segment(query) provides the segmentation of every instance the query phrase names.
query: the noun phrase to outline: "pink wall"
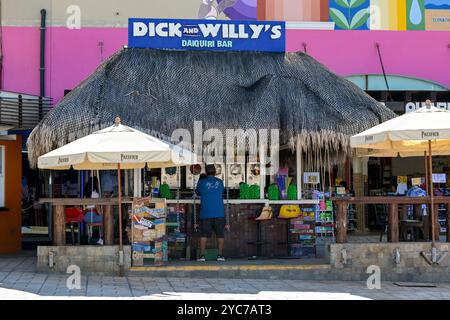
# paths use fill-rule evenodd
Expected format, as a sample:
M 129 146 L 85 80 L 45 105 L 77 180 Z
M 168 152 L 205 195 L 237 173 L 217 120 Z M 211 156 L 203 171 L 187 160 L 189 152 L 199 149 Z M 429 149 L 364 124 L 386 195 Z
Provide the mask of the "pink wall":
M 62 98 L 65 89 L 72 89 L 93 72 L 101 62 L 120 49 L 123 45 L 127 44 L 127 28 L 85 28 L 78 30 L 72 30 L 62 27 L 53 27 L 47 29 L 46 40 L 46 95 L 55 98 L 55 103 Z M 4 61 L 3 84 L 3 89 L 13 91 L 35 94 L 39 94 L 39 57 L 40 35 L 39 28 L 29 27 L 4 27 L 3 32 Z M 99 42 L 103 42 L 103 55 L 100 49 Z
M 287 51 L 303 51 L 303 43 L 307 44 L 308 53 L 342 76 L 361 74 L 382 74 L 375 46 L 376 41 L 380 44 L 384 62 L 388 74 L 422 78 L 450 87 L 450 32 L 422 32 L 418 31 L 406 32 L 384 31 L 311 31 L 287 30 Z M 61 99 L 65 89 L 72 89 L 92 73 L 102 60 L 99 43 L 104 42 L 103 60 L 121 48 L 127 41 L 127 30 L 123 28 L 84 28 L 80 30 L 69 30 L 63 27 L 52 27 L 47 30 L 46 69 L 46 95 L 55 98 L 55 103 Z M 39 27 L 3 27 L 4 62 L 3 89 L 39 95 Z
M 303 51 L 303 43 L 307 43 L 307 53 L 317 59 L 339 75 L 345 76 L 363 74 L 381 74 L 382 71 L 375 43 L 379 43 L 385 69 L 387 74 L 420 78 L 438 83 L 450 88 L 450 32 L 418 31 L 403 32 L 399 31 L 313 31 L 287 30 L 287 51 Z

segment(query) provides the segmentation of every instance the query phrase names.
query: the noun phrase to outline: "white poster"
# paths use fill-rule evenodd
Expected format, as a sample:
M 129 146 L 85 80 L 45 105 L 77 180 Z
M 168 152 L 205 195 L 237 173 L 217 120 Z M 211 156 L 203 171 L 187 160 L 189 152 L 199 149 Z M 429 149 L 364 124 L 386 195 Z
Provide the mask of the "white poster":
M 198 181 L 200 177 L 201 173 L 205 173 L 205 165 L 203 164 L 195 164 L 197 165 L 192 165 L 186 168 L 186 187 L 189 189 L 194 189 L 194 184 L 195 186 Z
M 247 184 L 252 185 L 257 184 L 255 185 L 260 185 L 260 164 L 258 163 L 248 163 L 247 166 Z
M 445 184 L 447 181 L 446 174 L 436 173 L 437 174 L 432 174 L 432 182 L 435 183 L 440 183 Z
M 224 181 L 225 181 L 225 165 L 221 163 L 215 163 L 216 173 L 216 178 L 218 178 Z
M 171 168 L 166 168 L 162 169 L 162 175 L 161 180 L 163 185 L 164 183 L 168 184 L 169 188 L 179 188 L 180 186 L 180 179 L 181 177 L 180 172 L 180 168 L 178 167 L 169 167 Z
M 239 186 L 241 182 L 245 182 L 245 164 L 236 163 L 234 164 L 229 164 L 227 168 L 228 169 L 227 174 L 227 178 L 226 187 L 233 188 L 239 188 Z
M 304 172 L 303 180 L 305 184 L 319 184 L 320 182 L 320 173 L 318 172 Z

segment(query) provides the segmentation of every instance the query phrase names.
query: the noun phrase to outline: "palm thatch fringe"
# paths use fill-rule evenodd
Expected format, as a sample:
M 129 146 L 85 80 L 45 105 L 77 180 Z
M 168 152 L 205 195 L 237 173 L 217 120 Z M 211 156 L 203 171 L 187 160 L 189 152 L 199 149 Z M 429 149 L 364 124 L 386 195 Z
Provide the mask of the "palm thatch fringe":
M 395 116 L 390 110 L 370 97 L 352 83 L 337 76 L 311 57 L 302 53 L 273 54 L 250 52 L 203 52 L 169 51 L 146 49 L 124 49 L 115 54 L 106 61 L 91 75 L 61 101 L 32 132 L 28 141 L 29 159 L 32 167 L 36 167 L 38 157 L 58 147 L 110 125 L 116 115 L 121 117 L 123 123 L 169 141 L 174 130 L 181 128 L 187 129 L 193 138 L 194 121 L 201 121 L 203 130 L 216 129 L 224 133 L 228 129 L 280 129 L 280 144 L 289 144 L 294 149 L 298 138 L 304 152 L 315 166 L 323 166 L 328 158 L 333 163 L 342 163 L 349 151 L 349 137 Z

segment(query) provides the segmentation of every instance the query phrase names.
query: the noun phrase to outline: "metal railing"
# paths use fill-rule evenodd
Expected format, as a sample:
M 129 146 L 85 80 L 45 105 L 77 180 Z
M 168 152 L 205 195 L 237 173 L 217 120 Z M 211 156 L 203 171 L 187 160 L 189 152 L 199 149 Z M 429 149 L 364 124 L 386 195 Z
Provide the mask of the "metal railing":
M 0 124 L 10 125 L 16 129 L 33 129 L 44 117 L 52 108 L 52 99 L 45 97 L 28 97 L 24 98 L 20 93 L 17 97 L 0 97 Z

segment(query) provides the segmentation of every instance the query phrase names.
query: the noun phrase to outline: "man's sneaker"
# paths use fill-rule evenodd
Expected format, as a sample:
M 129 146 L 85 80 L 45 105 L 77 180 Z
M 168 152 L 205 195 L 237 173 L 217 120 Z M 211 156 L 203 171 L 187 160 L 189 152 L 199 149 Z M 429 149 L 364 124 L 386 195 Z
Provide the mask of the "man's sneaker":
M 196 260 L 199 262 L 205 262 L 206 260 L 205 256 L 203 255 L 201 256 L 199 256 L 201 257 Z
M 226 261 L 226 260 L 223 256 L 219 255 L 217 257 L 217 261 L 221 261 L 222 262 Z

